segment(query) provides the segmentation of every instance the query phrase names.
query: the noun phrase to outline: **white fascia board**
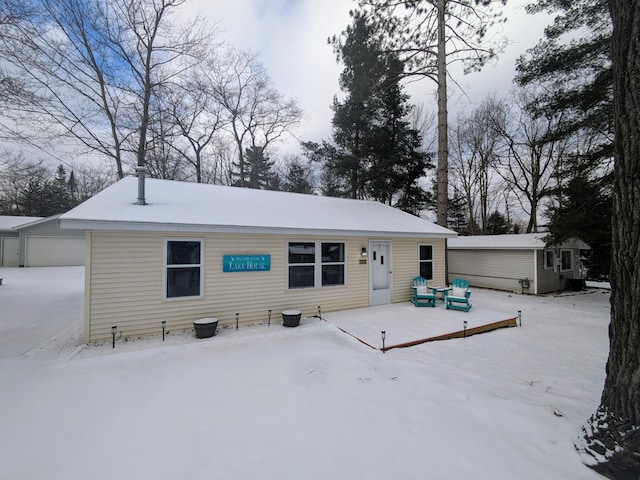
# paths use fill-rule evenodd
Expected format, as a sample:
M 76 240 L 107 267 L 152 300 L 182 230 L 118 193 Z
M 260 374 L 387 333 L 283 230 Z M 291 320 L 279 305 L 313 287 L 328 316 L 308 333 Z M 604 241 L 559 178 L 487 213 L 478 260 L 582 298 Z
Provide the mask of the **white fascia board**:
M 158 232 L 191 233 L 231 233 L 264 234 L 302 235 L 317 236 L 347 236 L 423 238 L 452 238 L 458 235 L 444 233 L 412 232 L 376 231 L 303 229 L 289 228 L 260 227 L 228 225 L 206 225 L 162 223 L 127 222 L 98 221 L 62 218 L 60 227 L 64 229 L 89 230 L 127 231 Z

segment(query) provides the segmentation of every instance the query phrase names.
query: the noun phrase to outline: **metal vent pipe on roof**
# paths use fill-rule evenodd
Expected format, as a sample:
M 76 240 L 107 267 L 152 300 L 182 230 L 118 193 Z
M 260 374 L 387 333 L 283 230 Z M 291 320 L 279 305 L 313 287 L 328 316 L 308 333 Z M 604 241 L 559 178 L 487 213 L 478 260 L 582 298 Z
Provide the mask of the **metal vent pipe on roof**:
M 136 174 L 138 178 L 138 192 L 137 205 L 146 205 L 145 194 L 145 180 L 146 166 L 136 166 Z

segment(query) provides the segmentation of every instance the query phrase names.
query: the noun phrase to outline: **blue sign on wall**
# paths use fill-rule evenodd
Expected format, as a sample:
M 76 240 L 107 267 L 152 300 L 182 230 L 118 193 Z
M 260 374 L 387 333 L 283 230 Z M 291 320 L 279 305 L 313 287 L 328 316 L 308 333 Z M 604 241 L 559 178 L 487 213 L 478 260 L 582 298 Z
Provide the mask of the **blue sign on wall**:
M 266 271 L 270 271 L 270 255 L 264 255 L 257 254 L 253 255 L 223 255 L 223 272 L 243 272 Z

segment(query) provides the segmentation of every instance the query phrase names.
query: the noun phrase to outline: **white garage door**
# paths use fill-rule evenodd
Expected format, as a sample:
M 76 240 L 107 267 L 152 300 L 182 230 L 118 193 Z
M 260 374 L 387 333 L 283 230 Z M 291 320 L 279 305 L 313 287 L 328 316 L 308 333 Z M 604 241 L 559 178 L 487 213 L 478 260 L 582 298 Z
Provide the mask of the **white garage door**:
M 85 241 L 84 237 L 26 237 L 26 267 L 47 266 L 67 266 L 84 265 L 84 257 Z
M 17 267 L 19 264 L 19 237 L 3 237 L 2 240 L 2 261 L 1 265 L 5 267 Z

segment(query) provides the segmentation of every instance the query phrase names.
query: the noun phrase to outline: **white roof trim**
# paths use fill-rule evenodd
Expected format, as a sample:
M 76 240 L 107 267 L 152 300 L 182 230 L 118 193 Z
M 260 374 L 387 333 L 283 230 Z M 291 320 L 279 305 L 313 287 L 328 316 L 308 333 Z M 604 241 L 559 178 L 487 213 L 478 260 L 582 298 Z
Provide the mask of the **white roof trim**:
M 452 234 L 409 232 L 402 232 L 371 230 L 370 231 L 360 230 L 314 229 L 239 226 L 233 225 L 203 225 L 159 223 L 103 221 L 61 219 L 61 228 L 66 229 L 91 230 L 126 231 L 159 232 L 194 233 L 236 233 L 259 234 L 305 235 L 318 236 L 366 236 L 420 238 L 453 238 Z

